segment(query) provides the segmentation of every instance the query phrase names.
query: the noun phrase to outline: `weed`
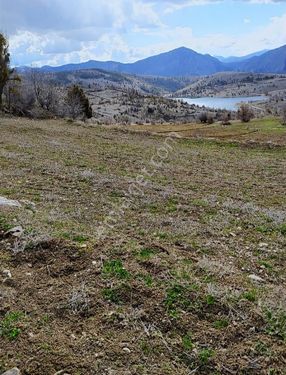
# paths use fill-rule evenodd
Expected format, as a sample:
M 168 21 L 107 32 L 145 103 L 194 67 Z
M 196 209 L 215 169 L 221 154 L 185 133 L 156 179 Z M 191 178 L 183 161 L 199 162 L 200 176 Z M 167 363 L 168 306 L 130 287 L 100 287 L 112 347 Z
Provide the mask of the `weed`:
M 198 354 L 198 358 L 200 366 L 204 366 L 208 364 L 210 360 L 214 355 L 215 354 L 213 350 L 207 348 L 205 349 L 200 350 Z
M 105 299 L 111 302 L 118 304 L 121 302 L 117 290 L 116 290 L 113 288 L 104 288 L 102 292 L 103 295 Z
M 166 210 L 168 213 L 172 213 L 177 211 L 177 207 L 178 203 L 177 199 L 174 199 L 172 198 L 168 200 L 166 206 Z
M 286 312 L 281 310 L 275 311 L 268 310 L 266 313 L 265 319 L 267 323 L 266 329 L 266 333 L 277 336 L 286 341 Z
M 268 351 L 268 346 L 264 343 L 262 341 L 258 341 L 256 344 L 254 349 L 257 354 L 262 355 L 266 354 Z
M 283 224 L 279 226 L 279 230 L 282 235 L 285 236 L 286 236 L 286 223 L 283 223 Z
M 207 305 L 212 306 L 210 305 L 214 305 L 216 301 L 214 296 L 209 294 L 207 295 L 206 296 L 206 301 Z
M 185 351 L 189 351 L 193 349 L 194 346 L 190 334 L 188 334 L 182 337 L 182 345 Z
M 152 256 L 156 254 L 156 251 L 154 249 L 150 248 L 143 248 L 139 253 L 139 257 L 144 260 L 150 259 Z
M 247 291 L 242 294 L 242 298 L 247 300 L 251 302 L 256 302 L 257 298 L 257 291 L 254 289 Z
M 3 230 L 5 232 L 10 231 L 8 230 L 12 229 L 12 226 L 8 223 L 6 218 L 4 216 L 0 215 L 0 230 Z
M 21 319 L 23 315 L 21 312 L 10 312 L 5 315 L 5 316 L 0 323 L 0 336 L 5 337 L 11 340 L 13 340 L 17 338 L 21 332 L 21 330 L 19 327 L 19 322 Z
M 193 305 L 193 307 L 197 307 L 193 303 L 193 299 L 191 295 L 190 294 L 192 290 L 191 291 L 189 287 L 184 286 L 180 284 L 176 284 L 171 287 L 167 289 L 166 297 L 164 302 L 167 310 L 170 314 L 172 317 L 176 318 L 177 316 L 177 309 L 190 309 Z
M 104 262 L 102 271 L 105 276 L 109 276 L 116 277 L 120 279 L 128 279 L 130 278 L 130 274 L 129 273 L 124 267 L 121 260 L 110 260 L 112 261 L 108 261 Z
M 141 341 L 140 346 L 141 350 L 145 356 L 150 356 L 152 353 L 153 352 L 152 348 L 148 342 L 144 340 L 145 341 Z
M 214 323 L 214 327 L 217 329 L 221 329 L 225 328 L 229 325 L 229 321 L 226 319 L 219 319 L 221 320 L 216 320 Z

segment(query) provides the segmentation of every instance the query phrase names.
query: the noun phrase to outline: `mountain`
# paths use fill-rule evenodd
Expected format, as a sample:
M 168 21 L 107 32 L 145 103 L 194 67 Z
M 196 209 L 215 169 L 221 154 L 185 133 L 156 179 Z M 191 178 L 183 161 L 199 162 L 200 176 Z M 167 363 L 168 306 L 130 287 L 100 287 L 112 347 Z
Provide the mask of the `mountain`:
M 127 66 L 127 72 L 133 74 L 164 76 L 197 76 L 211 74 L 225 70 L 225 66 L 217 59 L 209 55 L 204 55 L 184 47 L 182 47 L 177 49 L 148 58 L 134 63 Z
M 286 45 L 282 46 L 282 47 L 268 51 L 260 56 L 253 57 L 245 61 L 240 62 L 236 63 L 231 63 L 227 65 L 232 69 L 238 71 L 250 72 L 261 73 L 286 73 Z
M 110 61 L 103 62 L 101 61 L 89 60 L 89 61 L 82 63 L 72 64 L 68 64 L 56 67 L 46 66 L 41 67 L 41 70 L 45 72 L 58 72 L 75 71 L 89 69 L 101 69 L 109 71 L 119 72 L 124 64 L 118 62 Z
M 209 75 L 217 73 L 231 71 L 261 73 L 286 73 L 286 45 L 279 48 L 265 52 L 261 51 L 254 54 L 255 56 L 250 55 L 240 58 L 235 57 L 225 58 L 223 62 L 216 58 L 208 54 L 201 54 L 187 48 L 182 47 L 132 63 L 123 63 L 112 61 L 108 61 L 104 62 L 92 60 L 83 63 L 75 64 L 70 64 L 57 67 L 43 66 L 40 70 L 44 72 L 56 72 L 75 71 L 87 69 L 99 69 L 121 73 L 126 73 L 134 75 L 149 76 L 174 77 L 185 77 Z M 24 71 L 29 68 L 23 67 L 18 70 Z
M 218 60 L 224 63 L 228 63 L 239 62 L 244 61 L 256 56 L 260 56 L 265 53 L 269 51 L 270 50 L 264 50 L 260 51 L 243 56 L 239 57 L 235 56 L 225 57 L 219 56 L 215 56 Z
M 64 66 L 56 67 L 45 66 L 41 68 L 42 71 L 47 72 L 72 71 L 86 69 L 102 69 L 110 71 L 140 75 L 169 77 L 174 76 L 196 76 L 212 74 L 226 70 L 226 66 L 217 59 L 209 55 L 204 55 L 184 47 L 182 47 L 177 49 L 141 60 L 134 63 L 125 64 L 112 61 L 103 62 L 91 60 L 85 63 L 62 65 Z

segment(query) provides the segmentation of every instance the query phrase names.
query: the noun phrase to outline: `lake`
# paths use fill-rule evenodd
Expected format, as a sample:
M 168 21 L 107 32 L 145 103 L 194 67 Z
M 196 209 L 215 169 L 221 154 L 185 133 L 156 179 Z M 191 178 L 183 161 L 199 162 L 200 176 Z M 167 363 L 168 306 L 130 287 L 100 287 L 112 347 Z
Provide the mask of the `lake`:
M 235 111 L 238 109 L 238 105 L 243 102 L 244 103 L 256 102 L 261 101 L 265 101 L 269 99 L 265 96 L 254 96 L 250 97 L 232 97 L 228 98 L 218 97 L 212 97 L 190 98 L 178 98 L 178 100 L 182 100 L 190 104 L 194 104 L 199 106 L 203 106 L 215 109 L 224 109 L 228 110 Z

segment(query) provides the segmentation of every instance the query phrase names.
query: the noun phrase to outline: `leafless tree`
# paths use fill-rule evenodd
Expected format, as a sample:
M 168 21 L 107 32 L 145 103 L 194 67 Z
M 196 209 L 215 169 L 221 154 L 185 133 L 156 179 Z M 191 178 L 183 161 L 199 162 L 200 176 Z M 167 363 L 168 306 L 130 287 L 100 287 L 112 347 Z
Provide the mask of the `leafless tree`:
M 245 103 L 244 103 L 242 104 L 241 104 L 239 109 L 238 112 L 238 118 L 243 122 L 249 122 L 253 117 L 254 119 L 254 115 L 253 111 L 249 105 Z
M 38 104 L 41 108 L 50 112 L 56 113 L 59 100 L 58 95 L 58 91 L 56 86 L 48 76 L 47 76 L 38 69 L 32 69 L 30 73 L 30 79 L 33 89 L 36 100 Z

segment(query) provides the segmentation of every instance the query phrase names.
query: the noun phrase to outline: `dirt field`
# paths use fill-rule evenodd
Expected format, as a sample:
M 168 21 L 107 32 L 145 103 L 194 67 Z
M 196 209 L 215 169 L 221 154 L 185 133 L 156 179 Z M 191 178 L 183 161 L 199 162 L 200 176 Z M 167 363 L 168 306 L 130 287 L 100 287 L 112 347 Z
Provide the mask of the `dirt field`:
M 0 196 L 19 201 L 22 207 L 0 207 L 0 372 L 16 366 L 26 375 L 48 375 L 61 374 L 138 375 L 245 374 L 274 375 L 286 373 L 286 297 L 285 293 L 286 179 L 286 128 L 281 128 L 277 122 L 253 122 L 247 126 L 261 129 L 250 136 L 220 138 L 242 125 L 222 129 L 217 125 L 200 131 L 198 139 L 170 138 L 167 133 L 149 134 L 150 128 L 113 128 L 70 123 L 65 121 L 37 121 L 3 118 L 0 122 Z

